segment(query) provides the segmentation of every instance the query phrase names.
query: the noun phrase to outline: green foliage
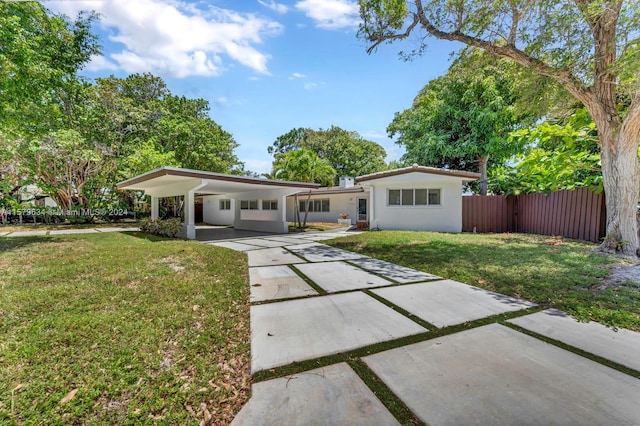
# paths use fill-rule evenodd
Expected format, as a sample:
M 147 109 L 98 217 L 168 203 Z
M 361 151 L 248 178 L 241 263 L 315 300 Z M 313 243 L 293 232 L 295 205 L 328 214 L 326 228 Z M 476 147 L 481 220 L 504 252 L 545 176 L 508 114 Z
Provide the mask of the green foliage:
M 386 153 L 383 147 L 376 143 L 365 139 L 356 132 L 347 131 L 332 125 L 329 129 L 314 130 L 306 128 L 296 128 L 283 135 L 279 136 L 273 144 L 268 148 L 268 152 L 276 157 L 280 154 L 303 148 L 311 150 L 321 158 L 326 159 L 336 172 L 334 184 L 340 176 L 350 176 L 354 177 L 384 170 Z
M 140 169 L 140 160 L 145 157 L 152 162 L 144 171 L 148 171 L 160 165 L 159 161 L 168 161 L 166 165 L 226 173 L 238 168 L 241 164 L 233 151 L 238 145 L 230 134 L 209 117 L 209 103 L 203 99 L 192 99 L 172 95 L 161 78 L 150 74 L 134 74 L 122 79 L 113 76 L 96 80 L 96 85 L 90 88 L 88 100 L 92 106 L 90 124 L 85 129 L 88 135 L 117 150 L 121 159 L 121 180 L 133 177 Z
M 543 122 L 534 127 L 513 132 L 510 138 L 529 148 L 526 153 L 516 156 L 512 165 L 503 165 L 492 170 L 490 181 L 492 192 L 499 194 L 513 194 L 543 192 L 547 193 L 560 190 L 570 190 L 580 187 L 590 187 L 597 191 L 602 191 L 602 178 L 597 132 L 594 124 L 586 110 L 580 109 L 560 123 Z
M 317 183 L 323 185 L 331 185 L 336 175 L 336 171 L 326 159 L 320 157 L 309 149 L 303 148 L 297 150 L 276 154 L 272 174 L 276 179 L 292 181 L 307 182 Z
M 87 63 L 92 55 L 99 53 L 97 37 L 90 32 L 90 27 L 95 18 L 94 14 L 80 14 L 74 22 L 62 16 L 54 15 L 37 2 L 0 2 L 0 86 L 0 126 L 12 134 L 19 134 L 29 138 L 41 135 L 51 130 L 49 126 L 59 114 L 58 108 L 53 99 L 56 91 L 65 87 L 69 81 L 75 80 L 77 72 Z
M 25 167 L 33 178 L 33 182 L 37 184 L 43 191 L 51 196 L 62 209 L 70 209 L 75 206 L 98 207 L 104 200 L 105 190 L 114 179 L 115 163 L 112 153 L 106 148 L 86 140 L 76 130 L 60 130 L 40 138 L 27 141 L 23 140 L 20 149 Z
M 144 142 L 134 149 L 132 153 L 122 160 L 122 167 L 120 170 L 120 176 L 125 179 L 136 176 L 157 168 L 165 166 L 170 167 L 180 167 L 180 162 L 175 159 L 175 152 L 159 152 L 153 139 Z
M 175 218 L 153 220 L 149 218 L 141 219 L 139 226 L 141 231 L 155 235 L 164 236 L 174 238 L 178 236 L 182 232 L 183 226 L 181 219 Z
M 461 170 L 486 172 L 487 160 L 498 165 L 522 149 L 517 140 L 507 141 L 509 133 L 523 123 L 533 120 L 534 116 L 518 107 L 520 90 L 519 85 L 519 68 L 505 60 L 497 60 L 478 50 L 469 50 L 454 62 L 446 75 L 431 81 L 420 91 L 411 108 L 396 114 L 387 130 L 391 138 L 398 134 L 397 143 L 405 146 L 406 151 L 401 160 L 406 164 L 414 163 Z

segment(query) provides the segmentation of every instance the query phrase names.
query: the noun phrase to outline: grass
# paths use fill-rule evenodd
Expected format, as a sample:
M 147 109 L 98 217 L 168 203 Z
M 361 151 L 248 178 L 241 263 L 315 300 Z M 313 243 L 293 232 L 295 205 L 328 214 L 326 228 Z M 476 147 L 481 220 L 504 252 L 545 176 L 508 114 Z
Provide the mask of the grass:
M 614 264 L 619 264 L 621 260 L 593 253 L 594 244 L 551 237 L 519 234 L 452 234 L 394 231 L 382 231 L 365 233 L 329 241 L 330 245 L 409 267 L 504 294 L 519 297 L 536 302 L 544 307 L 553 307 L 561 309 L 581 320 L 594 320 L 613 327 L 620 327 L 640 331 L 640 286 L 632 282 L 615 286 L 603 286 L 602 281 Z
M 319 222 L 307 223 L 305 228 L 301 229 L 296 227 L 296 224 L 290 221 L 289 226 L 289 232 L 305 232 L 324 231 L 336 229 L 345 227 L 345 225 L 340 224 L 331 222 L 327 223 L 328 222 Z
M 78 223 L 66 222 L 57 224 L 35 223 L 37 224 L 25 222 L 21 225 L 5 224 L 0 223 L 0 232 L 36 231 L 66 230 L 67 229 L 84 229 L 107 228 L 120 228 L 137 227 L 139 222 L 137 220 L 129 219 L 116 222 L 109 222 L 97 221 L 93 223 Z
M 198 424 L 205 419 L 217 424 L 228 424 L 249 396 L 250 374 L 248 282 L 246 258 L 244 254 L 188 241 L 168 240 L 137 233 L 110 233 L 21 238 L 0 238 L 0 370 L 0 424 Z

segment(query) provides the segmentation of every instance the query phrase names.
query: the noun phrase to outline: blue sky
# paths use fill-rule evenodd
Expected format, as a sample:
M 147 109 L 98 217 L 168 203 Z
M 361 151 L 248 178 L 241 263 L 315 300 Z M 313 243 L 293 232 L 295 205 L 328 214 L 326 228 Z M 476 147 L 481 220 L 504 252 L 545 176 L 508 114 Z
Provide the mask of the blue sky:
M 414 39 L 382 46 L 373 54 L 367 56 L 365 42 L 356 38 L 358 15 L 354 0 L 220 0 L 198 1 L 160 0 L 51 0 L 44 3 L 50 9 L 74 17 L 79 10 L 95 10 L 103 16 L 94 30 L 100 37 L 104 56 L 94 58 L 82 73 L 91 78 L 112 75 L 122 77 L 135 72 L 150 72 L 163 78 L 174 94 L 207 99 L 211 106 L 211 117 L 233 136 L 240 145 L 236 152 L 246 169 L 261 173 L 270 171 L 272 159 L 266 149 L 278 136 L 296 127 L 327 128 L 333 125 L 359 132 L 363 137 L 381 144 L 387 151 L 387 160 L 398 159 L 403 150 L 387 137 L 385 130 L 396 112 L 408 108 L 418 91 L 430 80 L 446 72 L 450 61 L 450 54 L 457 46 L 449 42 L 431 40 L 425 56 L 404 63 L 398 56 L 399 50 L 410 50 L 418 44 Z

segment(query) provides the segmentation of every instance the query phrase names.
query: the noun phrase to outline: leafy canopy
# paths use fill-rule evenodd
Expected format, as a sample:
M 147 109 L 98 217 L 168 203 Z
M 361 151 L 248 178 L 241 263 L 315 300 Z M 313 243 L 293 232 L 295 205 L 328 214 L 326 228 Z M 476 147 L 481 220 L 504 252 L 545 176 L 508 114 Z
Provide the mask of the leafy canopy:
M 342 176 L 357 176 L 384 170 L 386 153 L 383 147 L 376 143 L 365 139 L 356 132 L 344 130 L 336 126 L 332 126 L 328 129 L 311 130 L 307 128 L 296 128 L 278 137 L 274 143 L 268 148 L 268 152 L 274 156 L 303 148 L 310 150 L 321 158 L 326 159 L 336 172 L 336 179 Z
M 272 176 L 276 179 L 284 180 L 316 183 L 327 186 L 332 184 L 336 175 L 336 171 L 327 160 L 320 157 L 310 149 L 304 148 L 299 149 L 276 154 L 273 169 Z

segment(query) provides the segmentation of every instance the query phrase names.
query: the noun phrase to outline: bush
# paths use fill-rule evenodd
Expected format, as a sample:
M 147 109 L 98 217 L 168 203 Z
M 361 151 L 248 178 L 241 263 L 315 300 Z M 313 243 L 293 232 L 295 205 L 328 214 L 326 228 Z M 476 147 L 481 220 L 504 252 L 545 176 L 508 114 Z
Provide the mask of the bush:
M 149 218 L 147 218 L 140 221 L 140 228 L 142 232 L 174 238 L 178 236 L 182 232 L 183 224 L 179 218 L 172 218 L 163 220 L 161 219 L 155 221 Z

